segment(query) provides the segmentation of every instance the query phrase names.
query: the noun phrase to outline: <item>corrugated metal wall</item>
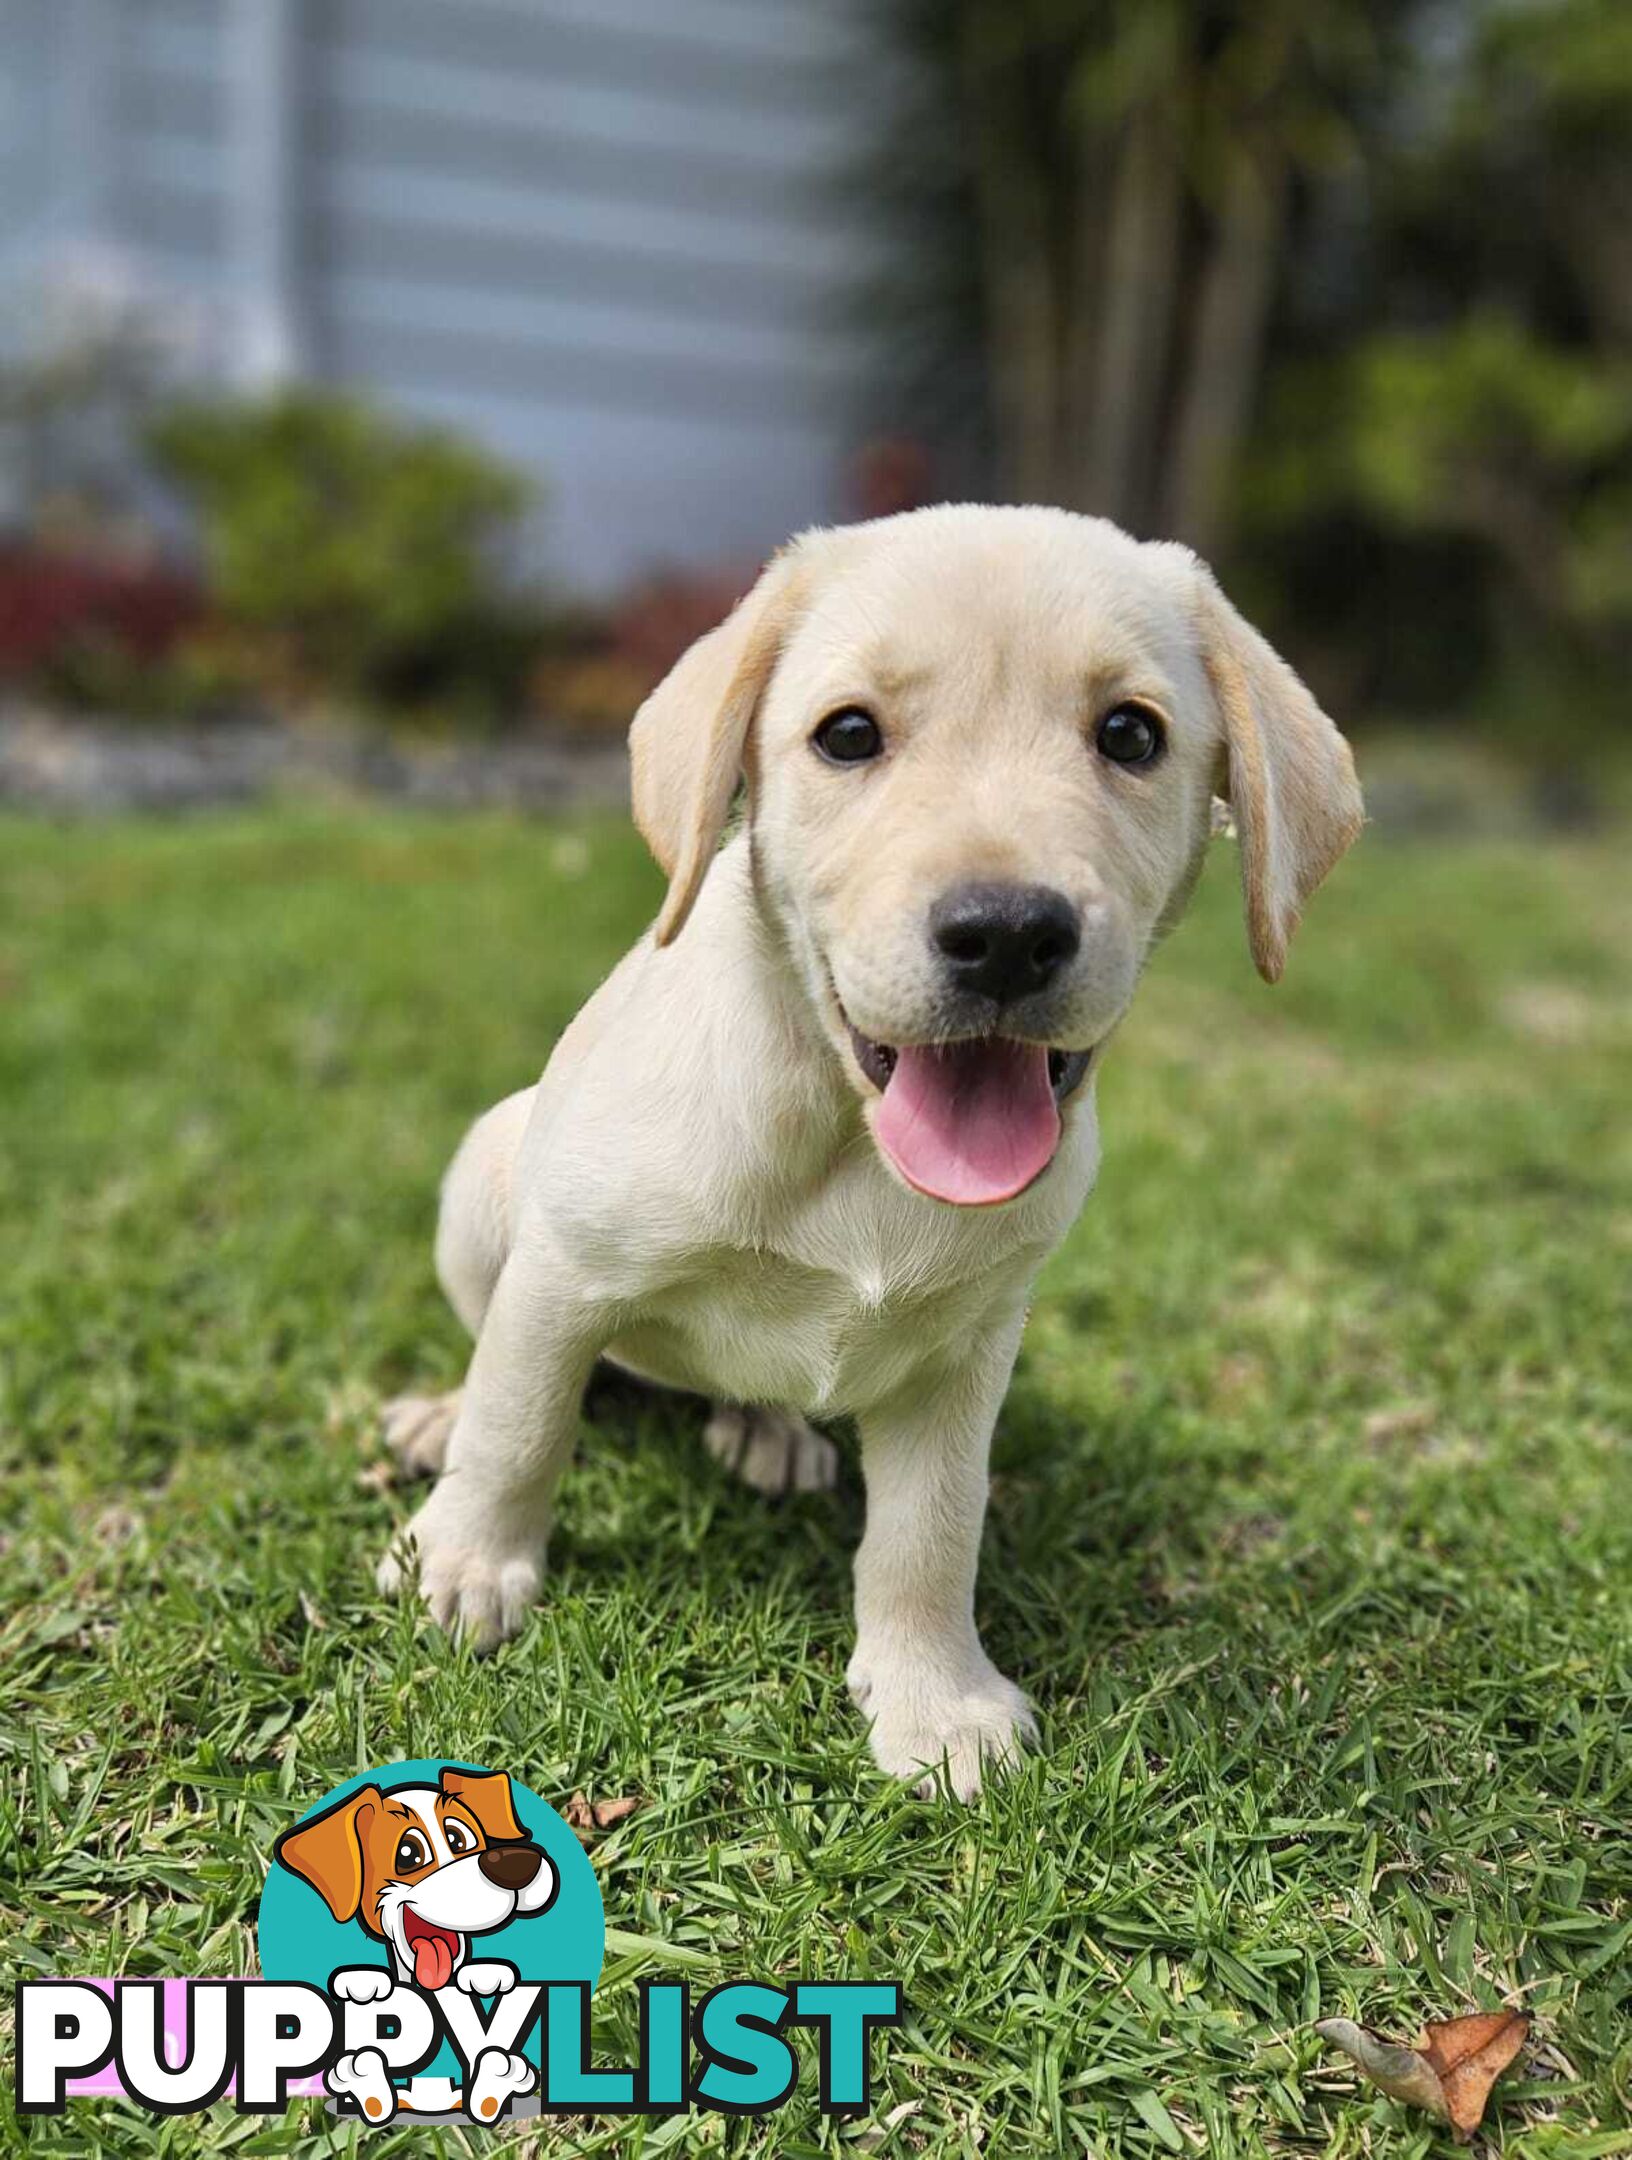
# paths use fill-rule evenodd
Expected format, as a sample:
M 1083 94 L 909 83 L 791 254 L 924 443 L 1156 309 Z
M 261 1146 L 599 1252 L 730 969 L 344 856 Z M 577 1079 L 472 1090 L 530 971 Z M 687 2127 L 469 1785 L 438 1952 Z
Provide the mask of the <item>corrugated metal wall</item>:
M 45 223 L 62 180 L 52 149 L 54 110 L 61 78 L 54 51 L 59 37 L 49 0 L 0 0 L 0 232 L 15 246 L 26 245 Z M 0 320 L 0 339 L 15 327 Z
M 538 476 L 548 492 L 544 556 L 572 581 L 595 588 L 650 562 L 763 552 L 796 525 L 834 513 L 852 388 L 838 305 L 861 243 L 834 201 L 830 182 L 842 152 L 844 102 L 835 74 L 840 8 L 798 0 L 64 0 L 0 0 L 0 249 L 57 201 L 61 237 L 83 238 L 87 220 L 162 289 L 209 303 L 229 327 L 258 304 L 245 246 L 244 128 L 269 86 L 253 79 L 255 10 L 284 9 L 289 22 L 291 326 L 304 372 L 368 387 L 395 405 L 467 427 Z
M 228 17 L 221 0 L 126 0 L 116 11 L 117 50 L 113 60 L 118 150 L 123 168 L 110 198 L 109 221 L 117 238 L 138 250 L 144 262 L 189 291 L 199 291 L 230 304 L 232 271 L 227 235 L 227 208 L 232 187 Z

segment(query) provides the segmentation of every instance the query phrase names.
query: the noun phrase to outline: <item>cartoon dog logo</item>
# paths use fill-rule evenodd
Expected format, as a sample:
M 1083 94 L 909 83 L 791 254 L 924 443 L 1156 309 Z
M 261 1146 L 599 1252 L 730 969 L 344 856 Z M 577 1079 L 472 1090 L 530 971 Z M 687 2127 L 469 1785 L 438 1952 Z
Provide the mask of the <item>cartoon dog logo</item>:
M 330 1986 L 341 2000 L 377 2001 L 405 1982 L 431 1995 L 450 1986 L 472 1995 L 497 1996 L 516 1986 L 517 1968 L 503 1961 L 470 1957 L 472 1940 L 548 1910 L 560 1888 L 557 1873 L 546 1852 L 530 1839 L 516 1815 L 509 1776 L 443 1768 L 437 1784 L 367 1785 L 283 1834 L 274 1847 L 276 1859 L 318 1892 L 338 1922 L 355 1922 L 389 1949 L 390 1969 L 369 1965 L 335 1971 Z M 446 2079 L 422 2080 L 395 2090 L 377 2050 L 342 2056 L 326 2079 L 332 2094 L 348 2093 L 371 2120 L 380 2121 L 404 2105 L 422 2112 L 459 2106 L 463 2097 Z M 475 2066 L 468 2103 L 470 2113 L 492 2116 L 491 2101 L 530 2087 L 534 2071 L 524 2057 L 489 2049 Z

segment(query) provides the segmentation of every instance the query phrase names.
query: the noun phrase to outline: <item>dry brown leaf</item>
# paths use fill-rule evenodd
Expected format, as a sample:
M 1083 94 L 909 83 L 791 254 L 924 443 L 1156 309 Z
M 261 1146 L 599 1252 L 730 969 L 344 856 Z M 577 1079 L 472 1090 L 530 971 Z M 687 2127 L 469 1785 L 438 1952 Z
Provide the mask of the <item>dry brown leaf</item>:
M 593 1809 L 594 1820 L 597 1828 L 608 1829 L 632 1815 L 641 1803 L 635 1796 L 622 1796 L 595 1803 Z
M 582 1791 L 577 1789 L 560 1810 L 561 1818 L 583 1839 L 586 1834 L 610 1829 L 633 1814 L 641 1803 L 637 1796 L 624 1796 L 592 1801 Z
M 1344 2018 L 1320 2020 L 1313 2030 L 1349 2056 L 1366 2077 L 1391 2097 L 1412 2104 L 1451 2126 L 1459 2142 L 1467 2142 L 1481 2123 L 1491 2086 L 1517 2055 L 1529 2031 L 1529 2017 L 1514 2010 L 1471 2015 L 1429 2024 L 1416 2048 L 1388 2039 Z

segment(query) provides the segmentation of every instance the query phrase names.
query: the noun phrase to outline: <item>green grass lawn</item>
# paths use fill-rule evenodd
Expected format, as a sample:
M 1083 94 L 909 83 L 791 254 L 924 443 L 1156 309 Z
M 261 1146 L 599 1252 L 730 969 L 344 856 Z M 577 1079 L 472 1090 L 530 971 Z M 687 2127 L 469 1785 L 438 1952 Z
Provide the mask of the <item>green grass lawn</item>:
M 988 1647 L 1038 1700 L 1047 1750 L 973 1807 L 915 1799 L 874 1772 L 842 1686 L 858 1490 L 767 1507 L 707 1460 L 693 1404 L 607 1405 L 564 1488 L 548 1595 L 522 1637 L 482 1664 L 374 1594 L 372 1566 L 410 1500 L 363 1478 L 381 1394 L 459 1377 L 465 1347 L 430 1272 L 436 1179 L 469 1117 L 536 1073 L 556 1032 L 653 908 L 658 880 L 622 826 L 310 815 L 0 831 L 0 1430 L 6 1466 L 0 1636 L 0 1918 L 8 1974 L 253 1971 L 252 1920 L 272 1836 L 344 1775 L 405 1756 L 451 1754 L 512 1769 L 547 1796 L 639 1794 L 640 1811 L 595 1843 L 612 1943 L 596 2019 L 601 2061 L 634 2050 L 635 1977 L 898 1977 L 909 2021 L 884 2041 L 874 2125 L 824 2123 L 805 2098 L 771 2122 L 558 2123 L 537 2150 L 1033 2155 L 1450 2152 L 1447 2138 L 1355 2083 L 1306 2031 L 1323 2012 L 1397 2029 L 1517 1995 L 1537 2014 L 1536 2046 L 1499 2091 L 1490 2131 L 1509 2154 L 1632 2154 L 1632 886 L 1624 845 L 1450 849 L 1369 839 L 1316 904 L 1281 990 L 1259 986 L 1246 961 L 1227 848 L 1154 971 L 1104 1073 L 1102 1188 L 1044 1282 L 999 1436 L 980 1602 Z M 307 2103 L 282 2121 L 173 2122 L 88 2108 L 0 2135 L 53 2153 L 343 2150 L 351 2139 Z M 389 2131 L 368 2152 L 431 2150 L 426 2132 Z

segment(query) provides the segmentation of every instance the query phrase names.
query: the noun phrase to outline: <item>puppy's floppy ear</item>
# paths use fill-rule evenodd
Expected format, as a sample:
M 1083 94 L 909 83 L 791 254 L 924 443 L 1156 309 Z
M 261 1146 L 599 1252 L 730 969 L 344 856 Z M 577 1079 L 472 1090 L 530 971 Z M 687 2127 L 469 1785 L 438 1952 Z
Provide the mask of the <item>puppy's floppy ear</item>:
M 299 1824 L 279 1837 L 274 1846 L 274 1857 L 308 1882 L 321 1895 L 336 1920 L 347 1923 L 359 1914 L 364 1888 L 364 1867 L 361 1840 L 362 1826 L 383 1801 L 378 1787 L 367 1785 L 313 1819 Z
M 633 812 L 636 825 L 671 883 L 656 925 L 656 943 L 668 944 L 684 925 L 717 848 L 741 772 L 749 728 L 784 641 L 805 580 L 793 550 L 783 550 L 725 622 L 692 645 L 640 707 L 630 731 Z
M 506 1773 L 483 1774 L 443 1768 L 440 1779 L 441 1789 L 447 1796 L 459 1799 L 474 1815 L 488 1838 L 500 1841 L 522 1841 L 528 1835 L 515 1814 L 510 1779 Z
M 1358 835 L 1364 822 L 1363 805 L 1349 746 L 1292 669 L 1228 602 L 1205 566 L 1197 564 L 1201 590 L 1201 651 L 1225 730 L 1228 794 L 1239 836 L 1249 942 L 1256 967 L 1267 982 L 1278 981 L 1303 905 Z

